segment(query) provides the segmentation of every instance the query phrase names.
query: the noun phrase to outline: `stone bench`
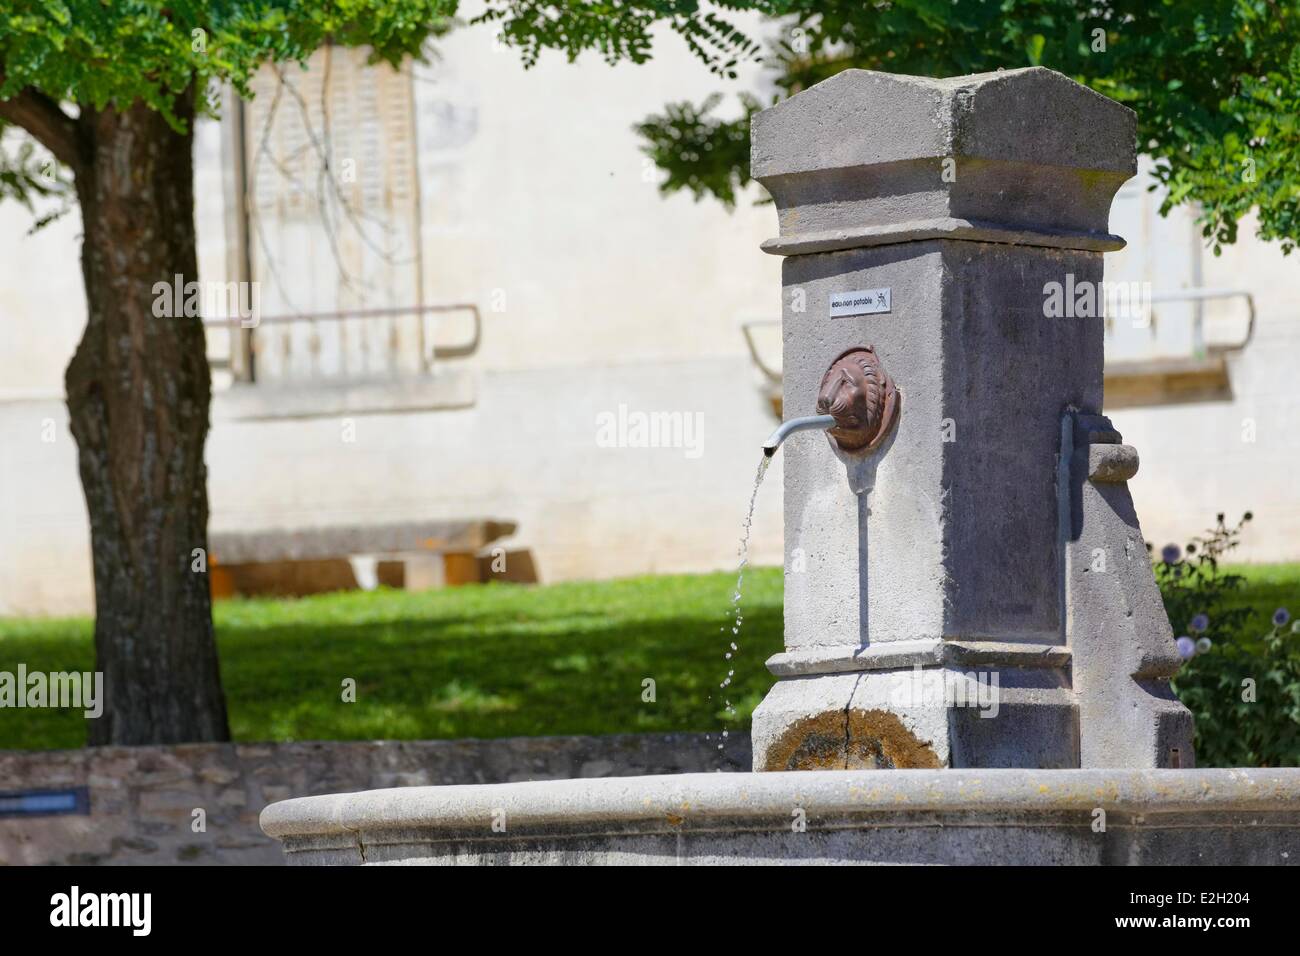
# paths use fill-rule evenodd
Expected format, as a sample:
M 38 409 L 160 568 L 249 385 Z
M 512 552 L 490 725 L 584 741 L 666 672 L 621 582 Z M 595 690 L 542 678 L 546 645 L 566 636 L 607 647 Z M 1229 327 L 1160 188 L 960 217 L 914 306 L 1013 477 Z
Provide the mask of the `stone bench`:
M 368 591 L 380 584 L 414 590 L 486 580 L 489 569 L 495 578 L 518 581 L 535 580 L 531 558 L 526 552 L 504 557 L 499 568 L 491 569 L 479 555 L 490 544 L 515 532 L 516 522 L 491 519 L 461 519 L 210 532 L 209 539 L 209 571 L 214 598 L 240 594 L 299 595 L 360 588 Z

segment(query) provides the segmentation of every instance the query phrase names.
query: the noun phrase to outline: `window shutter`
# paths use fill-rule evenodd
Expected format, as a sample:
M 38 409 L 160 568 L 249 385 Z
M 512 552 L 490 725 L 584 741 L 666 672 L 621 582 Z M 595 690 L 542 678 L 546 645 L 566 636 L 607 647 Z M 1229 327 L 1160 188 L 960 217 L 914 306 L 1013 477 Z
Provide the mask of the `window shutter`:
M 324 315 L 420 305 L 419 207 L 414 158 L 414 112 L 411 74 L 382 64 L 366 65 L 368 50 L 327 47 L 313 53 L 306 70 L 293 66 L 263 68 L 251 83 L 255 97 L 246 109 L 249 225 L 253 279 L 261 284 L 263 316 Z M 416 374 L 423 368 L 420 323 L 416 316 L 264 323 L 253 334 L 258 381 L 361 380 Z

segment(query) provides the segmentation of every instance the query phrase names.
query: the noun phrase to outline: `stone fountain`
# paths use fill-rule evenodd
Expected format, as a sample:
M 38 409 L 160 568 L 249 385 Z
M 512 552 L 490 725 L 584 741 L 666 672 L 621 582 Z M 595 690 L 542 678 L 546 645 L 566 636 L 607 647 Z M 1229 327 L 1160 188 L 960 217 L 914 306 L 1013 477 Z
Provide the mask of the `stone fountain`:
M 820 414 L 813 431 L 783 430 L 785 465 L 785 651 L 767 662 L 778 681 L 753 716 L 754 772 L 408 788 L 291 799 L 266 807 L 261 824 L 295 863 L 735 863 L 768 862 L 1009 863 L 1281 863 L 1300 860 L 1300 770 L 1193 769 L 1192 719 L 1168 686 L 1179 662 L 1126 484 L 1137 471 L 1138 456 L 1103 415 L 1103 253 L 1124 245 L 1107 227 L 1117 188 L 1136 173 L 1134 113 L 1051 70 L 1030 68 L 943 80 L 847 70 L 755 116 L 752 171 L 776 201 L 780 233 L 763 250 L 783 257 L 784 405 L 791 416 Z M 1070 302 L 1066 317 L 1047 317 L 1050 288 L 1092 291 Z

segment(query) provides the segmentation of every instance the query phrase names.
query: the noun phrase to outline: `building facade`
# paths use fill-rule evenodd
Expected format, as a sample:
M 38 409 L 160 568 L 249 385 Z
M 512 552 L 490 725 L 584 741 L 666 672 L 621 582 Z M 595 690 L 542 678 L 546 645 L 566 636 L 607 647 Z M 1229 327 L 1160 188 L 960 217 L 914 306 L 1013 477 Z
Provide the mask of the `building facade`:
M 241 322 L 238 306 L 206 312 L 216 391 L 207 455 L 213 531 L 269 530 L 443 519 L 516 521 L 507 550 L 528 553 L 540 581 L 731 568 L 763 438 L 773 426 L 773 378 L 779 374 L 780 261 L 757 248 L 776 231 L 774 211 L 754 186 L 733 212 L 680 195 L 664 197 L 631 125 L 671 100 L 698 100 L 720 82 L 670 38 L 643 67 L 548 58 L 529 72 L 485 31 L 463 30 L 442 40 L 436 61 L 394 72 L 350 51 L 320 50 L 308 67 L 259 76 L 255 98 L 198 129 L 195 151 L 202 281 L 256 290 L 257 323 Z M 1185 210 L 1162 219 L 1142 174 L 1116 198 L 1111 225 L 1130 245 L 1107 259 L 1107 280 L 1147 298 L 1149 309 L 1121 309 L 1108 327 L 1107 411 L 1143 460 L 1131 487 L 1149 541 L 1181 541 L 1212 523 L 1216 512 L 1255 512 L 1240 558 L 1262 562 L 1300 557 L 1300 503 L 1290 474 L 1300 462 L 1300 388 L 1292 368 L 1300 351 L 1300 268 L 1244 225 L 1240 244 L 1210 256 Z M 62 395 L 62 375 L 85 320 L 75 213 L 29 238 L 26 210 L 0 205 L 4 345 L 0 361 L 0 615 L 85 613 L 93 607 L 87 522 Z M 759 498 L 750 558 L 775 564 L 781 557 L 780 482 L 770 475 Z M 752 72 L 730 85 L 740 91 L 763 82 Z

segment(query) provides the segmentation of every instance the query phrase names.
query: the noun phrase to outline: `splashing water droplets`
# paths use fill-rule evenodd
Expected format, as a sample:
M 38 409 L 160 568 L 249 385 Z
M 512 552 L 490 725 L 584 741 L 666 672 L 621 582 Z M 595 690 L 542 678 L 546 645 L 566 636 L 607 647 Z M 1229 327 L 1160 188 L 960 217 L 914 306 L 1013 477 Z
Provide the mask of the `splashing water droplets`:
M 742 529 L 742 533 L 738 550 L 739 563 L 736 583 L 727 614 L 731 619 L 730 628 L 733 639 L 729 643 L 730 650 L 725 652 L 724 660 L 731 662 L 740 649 L 736 639 L 740 634 L 744 621 L 741 605 L 745 573 L 749 562 L 749 547 L 751 531 L 758 492 L 771 460 L 764 455 L 759 464 Z M 724 699 L 724 710 L 725 720 L 734 720 L 738 713 L 730 699 Z M 726 676 L 719 685 L 719 689 L 725 689 L 731 685 L 735 672 L 733 668 L 728 670 Z M 730 732 L 724 727 L 721 733 L 724 742 L 716 746 L 721 751 Z M 719 629 L 724 634 L 728 627 L 725 623 Z

